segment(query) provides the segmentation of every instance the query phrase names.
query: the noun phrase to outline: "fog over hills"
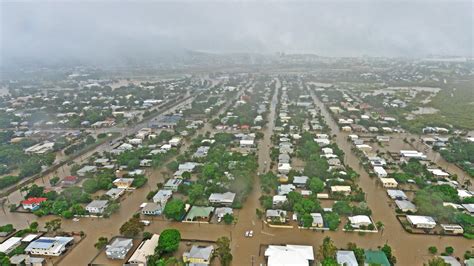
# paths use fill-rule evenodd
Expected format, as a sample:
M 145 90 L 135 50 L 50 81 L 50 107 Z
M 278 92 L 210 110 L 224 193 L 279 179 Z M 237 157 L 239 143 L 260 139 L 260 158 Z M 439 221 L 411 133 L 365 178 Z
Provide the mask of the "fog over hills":
M 64 61 L 90 63 L 123 64 L 144 61 L 178 61 L 189 56 L 190 51 L 218 53 L 254 53 L 273 54 L 277 52 L 294 53 L 309 53 L 325 56 L 369 56 L 420 57 L 434 54 L 445 55 L 473 56 L 473 1 L 387 1 L 350 1 L 307 2 L 299 1 L 263 2 L 249 1 L 181 1 L 177 3 L 163 2 L 123 1 L 41 1 L 1 2 L 1 61 L 4 66 L 12 63 L 31 62 L 43 63 Z

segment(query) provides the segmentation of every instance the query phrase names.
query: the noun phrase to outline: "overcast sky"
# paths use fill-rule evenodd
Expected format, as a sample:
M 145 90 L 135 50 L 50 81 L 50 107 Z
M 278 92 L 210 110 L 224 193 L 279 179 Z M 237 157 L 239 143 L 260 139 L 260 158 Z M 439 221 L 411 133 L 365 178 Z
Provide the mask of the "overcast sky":
M 129 56 L 140 56 L 182 49 L 213 52 L 300 53 L 312 53 L 324 56 L 424 56 L 432 54 L 473 56 L 473 1 L 389 1 L 385 0 L 343 1 L 268 1 L 261 3 L 254 1 L 181 1 L 177 3 L 134 1 L 123 2 L 105 0 L 99 1 L 37 1 L 1 2 L 1 58 L 3 62 L 13 58 L 31 58 L 42 60 L 49 58 L 78 59 Z

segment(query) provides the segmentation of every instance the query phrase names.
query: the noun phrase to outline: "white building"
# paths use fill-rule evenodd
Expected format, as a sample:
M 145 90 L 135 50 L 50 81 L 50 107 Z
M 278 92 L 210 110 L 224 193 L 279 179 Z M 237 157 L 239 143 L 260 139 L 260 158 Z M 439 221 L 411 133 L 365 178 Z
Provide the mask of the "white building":
M 287 266 L 289 265 L 294 266 L 309 266 L 314 260 L 314 252 L 312 246 L 294 245 L 279 246 L 275 245 L 269 245 L 264 254 L 268 261 L 267 266 Z
M 435 227 L 436 226 L 436 222 L 435 221 L 432 217 L 428 216 L 408 215 L 406 217 L 408 221 L 412 226 L 416 228 L 427 229 L 431 229 Z
M 5 254 L 9 254 L 11 252 L 16 248 L 19 246 L 20 246 L 22 238 L 20 237 L 11 237 L 0 244 L 0 252 Z
M 154 252 L 154 251 L 158 244 L 159 236 L 158 234 L 153 234 L 152 238 L 146 240 L 142 242 L 132 255 L 128 261 L 129 264 L 131 264 L 139 266 L 146 266 L 147 264 L 147 258 L 155 253 Z
M 74 237 L 63 237 L 57 236 L 53 238 L 51 237 L 42 237 L 32 242 L 25 248 L 25 252 L 31 254 L 35 255 L 50 256 L 60 256 L 66 249 L 66 247 L 69 243 L 74 241 Z
M 388 174 L 387 173 L 384 168 L 379 166 L 376 166 L 373 168 L 375 173 L 379 178 L 383 178 L 387 177 Z

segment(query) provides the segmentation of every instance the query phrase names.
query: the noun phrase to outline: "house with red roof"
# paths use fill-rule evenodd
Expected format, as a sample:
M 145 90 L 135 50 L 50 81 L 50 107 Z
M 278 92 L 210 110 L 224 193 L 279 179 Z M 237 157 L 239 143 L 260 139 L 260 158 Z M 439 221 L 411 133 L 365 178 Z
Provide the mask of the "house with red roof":
M 78 181 L 78 177 L 76 176 L 67 176 L 62 179 L 61 184 L 63 186 L 71 186 L 77 183 Z
M 40 207 L 41 202 L 43 202 L 47 200 L 47 198 L 39 197 L 32 197 L 22 201 L 21 203 L 24 209 L 27 210 L 35 211 L 36 210 Z

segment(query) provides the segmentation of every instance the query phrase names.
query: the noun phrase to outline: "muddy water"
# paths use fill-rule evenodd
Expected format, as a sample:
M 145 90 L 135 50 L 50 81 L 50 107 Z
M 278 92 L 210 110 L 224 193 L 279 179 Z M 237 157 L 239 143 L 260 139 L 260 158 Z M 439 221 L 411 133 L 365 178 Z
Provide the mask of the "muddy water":
M 389 205 L 389 199 L 386 194 L 385 190 L 376 184 L 375 179 L 370 178 L 367 173 L 359 164 L 359 160 L 351 151 L 350 142 L 347 142 L 347 134 L 339 131 L 339 128 L 321 102 L 313 95 L 316 105 L 320 107 L 325 118 L 333 133 L 337 135 L 336 140 L 337 144 L 345 153 L 347 164 L 360 174 L 359 184 L 366 194 L 367 202 L 373 212 L 372 218 L 376 221 L 382 221 L 385 226 L 383 233 L 361 236 L 350 233 L 328 233 L 338 243 L 342 243 L 343 247 L 349 240 L 358 243 L 365 248 L 380 246 L 386 243 L 391 245 L 397 257 L 399 265 L 421 265 L 428 260 L 429 255 L 426 249 L 430 246 L 437 246 L 439 250 L 443 250 L 447 246 L 452 246 L 455 250 L 455 255 L 461 257 L 466 250 L 473 248 L 474 242 L 461 237 L 444 237 L 410 234 L 404 231 L 395 216 L 394 210 Z

